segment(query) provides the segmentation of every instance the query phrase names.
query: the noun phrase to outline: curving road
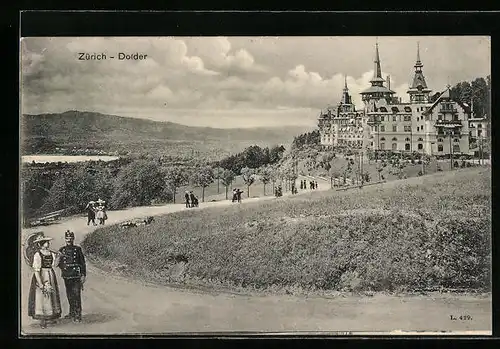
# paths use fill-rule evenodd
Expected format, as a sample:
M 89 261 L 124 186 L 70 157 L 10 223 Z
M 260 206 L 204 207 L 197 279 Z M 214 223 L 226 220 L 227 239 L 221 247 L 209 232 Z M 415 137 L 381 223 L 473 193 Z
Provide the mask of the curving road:
M 205 332 L 248 331 L 280 333 L 294 331 L 320 332 L 325 331 L 362 331 L 366 332 L 399 330 L 406 331 L 472 331 L 476 334 L 491 334 L 491 296 L 440 295 L 399 297 L 383 295 L 367 296 L 342 296 L 327 298 L 312 297 L 255 295 L 239 295 L 178 289 L 141 283 L 107 274 L 89 264 L 87 280 L 82 296 L 83 308 L 83 322 L 78 325 L 64 319 L 42 331 L 37 322 L 27 316 L 27 298 L 32 271 L 23 261 L 21 265 L 21 334 L 158 334 L 188 332 Z M 56 224 L 38 229 L 27 229 L 22 231 L 22 236 L 41 229 L 49 236 L 54 238 L 52 248 L 58 248 L 64 244 L 64 231 L 69 229 L 75 232 L 77 245 L 94 227 L 87 227 L 85 217 L 71 217 Z M 114 224 L 127 220 L 148 215 L 159 215 L 185 209 L 183 204 L 170 204 L 165 206 L 139 207 L 118 211 L 110 211 L 108 224 Z M 60 278 L 60 286 L 63 314 L 69 312 L 63 283 Z M 231 205 L 230 201 L 205 202 L 198 208 Z M 472 315 L 472 320 L 463 321 L 450 319 L 450 315 Z M 250 202 L 274 199 L 273 197 L 244 199 L 242 205 Z M 330 184 L 318 178 L 319 190 L 329 189 Z

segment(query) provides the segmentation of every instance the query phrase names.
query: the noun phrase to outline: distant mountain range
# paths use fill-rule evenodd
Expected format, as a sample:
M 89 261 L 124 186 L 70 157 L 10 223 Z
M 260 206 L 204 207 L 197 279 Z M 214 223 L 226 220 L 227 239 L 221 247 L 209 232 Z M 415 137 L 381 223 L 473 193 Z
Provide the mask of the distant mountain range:
M 21 120 L 22 154 L 48 153 L 52 148 L 59 147 L 94 148 L 106 151 L 171 153 L 191 151 L 204 152 L 217 150 L 233 153 L 242 150 L 249 145 L 270 146 L 281 144 L 286 146 L 293 141 L 294 136 L 310 131 L 312 128 L 293 126 L 226 129 L 203 127 L 192 127 L 170 122 L 162 122 L 90 112 L 70 111 L 64 113 L 32 115 L 24 114 Z

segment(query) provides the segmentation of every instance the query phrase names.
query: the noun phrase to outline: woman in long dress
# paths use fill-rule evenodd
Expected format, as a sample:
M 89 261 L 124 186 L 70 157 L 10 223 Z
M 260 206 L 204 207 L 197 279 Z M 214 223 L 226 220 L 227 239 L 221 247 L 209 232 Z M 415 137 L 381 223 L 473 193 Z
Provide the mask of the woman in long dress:
M 53 268 L 59 263 L 59 256 L 55 253 L 49 250 L 51 238 L 45 237 L 40 237 L 33 241 L 39 246 L 39 250 L 34 254 L 32 267 L 34 271 L 29 293 L 28 308 L 28 315 L 34 319 L 39 320 L 41 328 L 46 328 L 47 322 L 53 322 L 61 316 L 61 305 L 58 285 L 55 273 Z

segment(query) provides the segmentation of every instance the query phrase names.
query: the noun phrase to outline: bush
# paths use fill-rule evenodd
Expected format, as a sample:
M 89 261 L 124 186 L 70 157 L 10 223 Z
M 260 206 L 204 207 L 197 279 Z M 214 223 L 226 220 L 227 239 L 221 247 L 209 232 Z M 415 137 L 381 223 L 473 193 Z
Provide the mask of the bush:
M 115 208 L 120 208 L 136 206 L 150 205 L 153 199 L 170 195 L 164 189 L 164 178 L 159 166 L 154 161 L 144 160 L 137 160 L 125 167 L 119 172 L 114 185 L 114 192 L 111 201 L 111 205 Z

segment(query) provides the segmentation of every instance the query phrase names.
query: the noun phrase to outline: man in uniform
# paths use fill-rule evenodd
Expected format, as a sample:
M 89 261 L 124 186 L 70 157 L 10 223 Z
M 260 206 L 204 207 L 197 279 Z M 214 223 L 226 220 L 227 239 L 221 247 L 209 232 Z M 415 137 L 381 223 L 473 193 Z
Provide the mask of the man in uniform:
M 77 322 L 81 322 L 82 311 L 81 302 L 81 292 L 86 276 L 86 265 L 84 256 L 81 247 L 74 245 L 74 233 L 69 230 L 65 232 L 65 237 L 66 245 L 60 248 L 59 251 L 61 254 L 59 264 L 61 270 L 61 274 L 65 284 L 67 298 L 69 303 L 69 314 L 64 317 L 66 318 L 72 318 L 73 321 Z

